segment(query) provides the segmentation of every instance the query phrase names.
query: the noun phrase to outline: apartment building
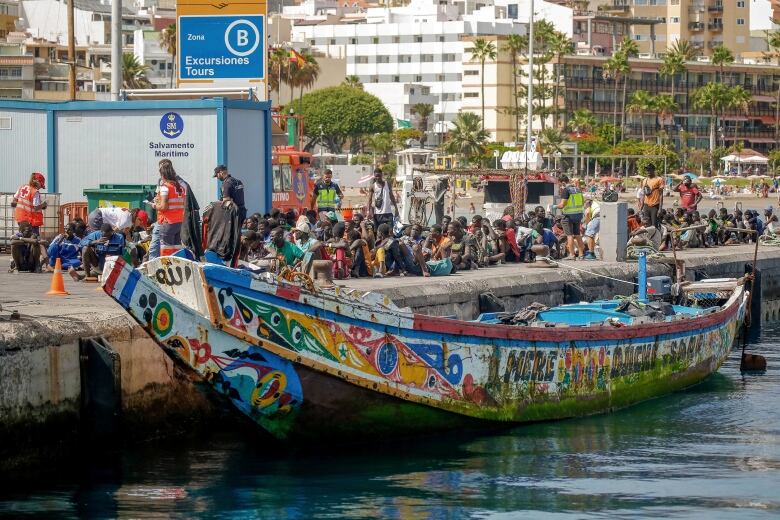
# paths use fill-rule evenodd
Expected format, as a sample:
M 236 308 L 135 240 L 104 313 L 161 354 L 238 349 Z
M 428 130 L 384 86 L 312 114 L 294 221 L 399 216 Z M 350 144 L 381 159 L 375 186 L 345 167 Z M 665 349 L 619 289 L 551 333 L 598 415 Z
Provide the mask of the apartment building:
M 0 41 L 5 40 L 8 34 L 15 31 L 16 23 L 19 16 L 19 5 L 18 0 L 0 0 Z
M 608 2 L 600 2 L 598 10 L 618 18 L 635 19 L 655 19 L 663 22 L 652 26 L 634 25 L 632 37 L 639 43 L 640 54 L 663 54 L 678 40 L 689 40 L 700 55 L 711 55 L 714 47 L 724 45 L 732 50 L 737 56 L 750 51 L 750 7 L 753 0 L 612 0 Z
M 660 75 L 661 59 L 632 59 L 627 88 L 628 93 L 643 89 L 654 95 L 672 92 L 673 80 L 676 101 L 679 107 L 672 117 L 660 121 L 656 114 L 647 114 L 643 117 L 646 135 L 652 137 L 662 131 L 678 146 L 683 135 L 687 135 L 688 146 L 707 149 L 709 145 L 709 127 L 711 116 L 707 110 L 695 109 L 692 104 L 693 93 L 699 88 L 714 81 L 719 74 L 719 67 L 700 62 L 687 62 L 685 72 L 673 79 Z M 752 94 L 752 100 L 747 113 L 734 109 L 724 109 L 717 119 L 718 144 L 728 145 L 743 141 L 747 147 L 763 152 L 775 147 L 776 140 L 775 131 L 777 86 L 780 82 L 780 66 L 765 64 L 734 64 L 725 68 L 722 82 L 728 85 L 740 85 Z M 611 122 L 617 102 L 617 118 L 621 116 L 622 81 L 616 88 L 615 82 L 604 78 L 603 67 L 607 58 L 588 56 L 563 56 L 561 60 L 565 86 L 565 113 L 570 114 L 579 109 L 589 109 L 600 121 Z M 642 122 L 637 114 L 627 114 L 627 123 L 624 129 L 626 137 L 640 138 Z
M 26 56 L 21 50 L 20 46 L 9 44 L 0 44 L 0 98 L 24 99 L 28 99 L 32 98 L 35 85 L 34 78 L 34 58 L 30 56 Z

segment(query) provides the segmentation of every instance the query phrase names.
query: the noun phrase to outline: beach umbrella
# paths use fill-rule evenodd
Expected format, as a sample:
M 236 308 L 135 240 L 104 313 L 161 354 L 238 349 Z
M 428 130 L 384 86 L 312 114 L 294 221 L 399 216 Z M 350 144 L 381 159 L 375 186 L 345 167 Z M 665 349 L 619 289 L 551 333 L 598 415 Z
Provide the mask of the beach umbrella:
M 630 178 L 638 180 L 643 180 L 645 177 L 641 175 L 634 175 L 630 177 Z
M 762 177 L 758 175 L 752 174 L 746 177 L 748 179 L 754 180 L 761 179 Z
M 620 178 L 608 176 L 600 178 L 599 182 L 602 183 L 607 183 L 620 182 L 621 180 Z
M 685 172 L 687 173 L 684 173 L 683 177 L 687 177 L 691 178 L 692 181 L 696 181 L 698 178 L 699 177 L 690 172 Z
M 714 185 L 719 186 L 725 183 L 725 182 L 722 178 L 718 177 L 715 177 L 713 180 L 713 184 L 716 184 Z

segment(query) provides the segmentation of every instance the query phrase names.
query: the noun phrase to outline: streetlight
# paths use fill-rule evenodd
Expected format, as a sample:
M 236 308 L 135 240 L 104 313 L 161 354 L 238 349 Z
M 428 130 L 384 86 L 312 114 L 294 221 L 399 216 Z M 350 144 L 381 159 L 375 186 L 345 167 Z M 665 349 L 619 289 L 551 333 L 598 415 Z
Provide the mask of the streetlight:
M 495 149 L 493 152 L 493 156 L 495 160 L 495 168 L 497 171 L 498 167 L 498 159 L 500 155 L 500 153 L 498 149 Z

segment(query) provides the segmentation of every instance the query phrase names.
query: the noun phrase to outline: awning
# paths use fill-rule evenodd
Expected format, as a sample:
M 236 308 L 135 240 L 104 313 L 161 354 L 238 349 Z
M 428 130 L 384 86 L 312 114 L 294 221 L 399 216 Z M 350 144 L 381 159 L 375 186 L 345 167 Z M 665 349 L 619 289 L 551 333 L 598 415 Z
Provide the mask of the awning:
M 777 99 L 773 96 L 761 95 L 753 95 L 752 98 L 754 101 L 767 102 L 775 102 L 776 100 Z
M 772 116 L 758 116 L 757 119 L 761 121 L 763 124 L 768 125 L 774 125 L 775 123 L 775 118 Z
M 777 141 L 773 138 L 761 137 L 749 137 L 745 139 L 746 141 L 757 143 L 773 143 Z
M 749 119 L 745 116 L 724 116 L 720 119 L 727 121 L 746 121 Z

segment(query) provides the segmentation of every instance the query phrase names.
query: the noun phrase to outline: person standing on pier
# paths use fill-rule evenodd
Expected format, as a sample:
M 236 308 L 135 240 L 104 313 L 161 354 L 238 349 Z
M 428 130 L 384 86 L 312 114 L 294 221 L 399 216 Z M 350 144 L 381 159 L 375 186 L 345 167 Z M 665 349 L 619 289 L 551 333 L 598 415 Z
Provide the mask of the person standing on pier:
M 343 194 L 338 184 L 332 181 L 333 174 L 331 169 L 325 169 L 322 179 L 317 182 L 314 186 L 313 193 L 311 199 L 310 209 L 314 210 L 315 204 L 320 217 L 330 212 L 335 212 L 337 208 L 337 197 L 343 199 Z
M 392 231 L 393 221 L 393 208 L 396 215 L 400 215 L 395 198 L 389 183 L 384 180 L 381 168 L 375 168 L 373 182 L 369 190 L 368 197 L 368 213 L 369 217 L 373 217 L 377 229 L 383 223 L 388 225 Z
M 691 177 L 689 175 L 685 175 L 682 182 L 672 189 L 680 194 L 680 205 L 687 213 L 691 213 L 697 210 L 698 203 L 700 203 L 703 198 L 700 191 L 697 186 L 693 184 Z
M 562 210 L 563 216 L 561 223 L 563 229 L 566 236 L 568 254 L 570 259 L 577 260 L 577 253 L 574 248 L 575 242 L 580 256 L 584 259 L 585 248 L 581 235 L 581 226 L 583 218 L 584 204 L 584 196 L 578 187 L 571 183 L 566 175 L 561 175 L 559 180 L 562 185 L 560 196 L 560 201 L 557 207 Z
M 36 235 L 40 235 L 40 228 L 44 223 L 44 216 L 43 212 L 47 207 L 47 202 L 41 200 L 40 190 L 45 188 L 45 178 L 40 172 L 33 172 L 28 183 L 23 185 L 17 190 L 12 199 L 10 206 L 15 209 L 15 219 L 18 225 L 27 222 L 32 226 L 32 234 Z
M 642 202 L 642 214 L 648 216 L 650 221 L 650 225 L 656 227 L 660 225 L 658 218 L 658 214 L 662 205 L 663 199 L 663 193 L 664 183 L 662 179 L 656 176 L 655 166 L 651 163 L 646 166 L 647 177 L 642 184 L 643 192 L 644 196 Z
M 179 182 L 177 175 L 170 160 L 164 160 L 160 162 L 159 169 L 161 183 L 158 190 L 158 195 L 153 206 L 157 213 L 157 222 L 161 244 L 168 246 L 177 246 L 181 244 L 181 229 L 184 218 L 185 204 L 187 189 L 186 185 Z

